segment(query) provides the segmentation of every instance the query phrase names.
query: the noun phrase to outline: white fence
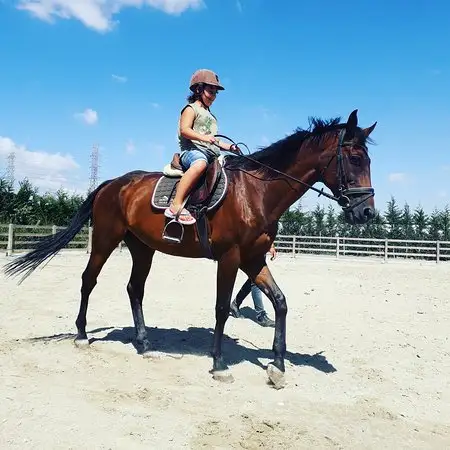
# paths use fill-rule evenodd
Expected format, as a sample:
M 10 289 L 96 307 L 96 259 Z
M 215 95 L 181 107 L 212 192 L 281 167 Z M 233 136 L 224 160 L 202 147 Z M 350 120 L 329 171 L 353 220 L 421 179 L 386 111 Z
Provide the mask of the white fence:
M 15 252 L 23 252 L 31 249 L 36 242 L 41 238 L 51 234 L 55 234 L 60 230 L 65 229 L 65 227 L 59 227 L 54 225 L 44 226 L 23 225 L 11 224 L 0 224 L 0 251 L 5 250 L 7 255 L 11 255 Z M 89 249 L 88 245 L 90 238 L 89 227 L 84 227 L 75 237 L 73 241 L 66 247 L 69 249 Z
M 359 238 L 332 236 L 296 236 L 278 235 L 275 241 L 275 246 L 279 252 L 289 252 L 294 256 L 301 254 L 331 255 L 337 258 L 344 256 L 361 256 L 379 258 L 386 260 L 390 258 L 406 258 L 432 260 L 437 262 L 450 260 L 450 241 L 412 240 L 388 239 L 364 238 Z
M 329 255 L 338 258 L 342 256 L 363 256 L 383 259 L 402 258 L 437 261 L 450 261 L 450 241 L 410 240 L 363 238 L 316 236 L 298 236 L 278 235 L 275 241 L 275 246 L 280 253 L 288 253 L 295 257 L 302 254 Z M 65 227 L 49 226 L 27 226 L 11 224 L 0 224 L 0 251 L 5 250 L 7 255 L 11 255 L 15 252 L 23 252 L 33 247 L 38 239 L 49 234 L 54 234 Z M 92 234 L 92 229 L 84 227 L 69 244 L 66 248 L 90 251 Z M 126 245 L 121 242 L 119 249 Z

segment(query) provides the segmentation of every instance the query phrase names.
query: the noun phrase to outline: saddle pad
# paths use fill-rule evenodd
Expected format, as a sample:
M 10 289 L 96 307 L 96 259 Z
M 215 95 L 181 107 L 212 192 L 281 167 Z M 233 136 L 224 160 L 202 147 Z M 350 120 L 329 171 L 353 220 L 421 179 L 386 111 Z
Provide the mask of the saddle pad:
M 169 177 L 162 175 L 157 182 L 151 201 L 152 206 L 157 209 L 166 209 L 175 196 L 176 186 L 180 179 L 180 177 Z M 208 212 L 218 206 L 224 197 L 226 193 L 228 185 L 228 179 L 225 170 L 221 167 L 221 176 L 219 181 L 207 207 Z M 185 206 L 189 210 L 190 205 L 189 203 Z

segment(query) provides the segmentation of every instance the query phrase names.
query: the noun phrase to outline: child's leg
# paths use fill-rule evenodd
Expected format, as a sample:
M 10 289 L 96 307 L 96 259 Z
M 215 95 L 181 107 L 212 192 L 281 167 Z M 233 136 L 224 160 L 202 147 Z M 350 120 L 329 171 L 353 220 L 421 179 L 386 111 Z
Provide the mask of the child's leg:
M 178 184 L 176 193 L 173 201 L 172 208 L 173 211 L 178 211 L 181 207 L 184 200 L 195 184 L 199 180 L 201 176 L 205 171 L 208 165 L 206 161 L 200 159 L 195 161 L 191 164 L 189 168 L 183 175 L 180 180 Z
M 208 159 L 201 151 L 194 150 L 184 153 L 181 159 L 182 166 L 188 168 L 179 181 L 174 199 L 170 207 L 166 209 L 165 214 L 168 217 L 174 217 L 181 208 L 183 202 L 195 184 L 206 170 L 208 166 Z M 184 208 L 179 217 L 179 222 L 187 224 L 191 224 L 195 223 L 195 220 L 189 212 Z

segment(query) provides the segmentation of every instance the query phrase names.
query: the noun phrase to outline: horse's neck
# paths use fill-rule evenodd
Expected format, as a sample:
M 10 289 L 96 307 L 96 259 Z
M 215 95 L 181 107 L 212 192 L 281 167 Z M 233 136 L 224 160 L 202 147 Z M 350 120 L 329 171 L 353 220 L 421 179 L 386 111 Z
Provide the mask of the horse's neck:
M 310 186 L 307 186 L 281 175 L 276 176 L 274 180 L 261 181 L 264 185 L 261 190 L 265 193 L 261 198 L 261 206 L 266 218 L 269 222 L 278 221 L 284 212 L 294 203 L 305 194 L 309 187 L 316 183 L 318 179 L 316 168 L 316 158 L 313 154 L 306 154 L 284 172 L 288 175 L 301 181 Z

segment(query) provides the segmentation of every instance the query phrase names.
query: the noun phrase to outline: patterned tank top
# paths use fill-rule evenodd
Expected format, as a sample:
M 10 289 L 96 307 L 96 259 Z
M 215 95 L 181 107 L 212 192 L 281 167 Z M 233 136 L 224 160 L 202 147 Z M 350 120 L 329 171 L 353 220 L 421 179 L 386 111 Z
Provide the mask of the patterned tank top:
M 183 110 L 187 107 L 191 107 L 195 113 L 195 117 L 192 128 L 195 131 L 203 135 L 209 135 L 213 136 L 217 134 L 218 130 L 217 120 L 213 114 L 208 110 L 198 105 L 195 103 L 190 103 L 183 108 Z M 218 147 L 212 144 L 196 140 L 191 140 L 181 136 L 180 129 L 180 124 L 181 116 L 178 122 L 178 140 L 181 153 L 191 150 L 197 149 L 213 156 L 220 156 L 220 151 Z

